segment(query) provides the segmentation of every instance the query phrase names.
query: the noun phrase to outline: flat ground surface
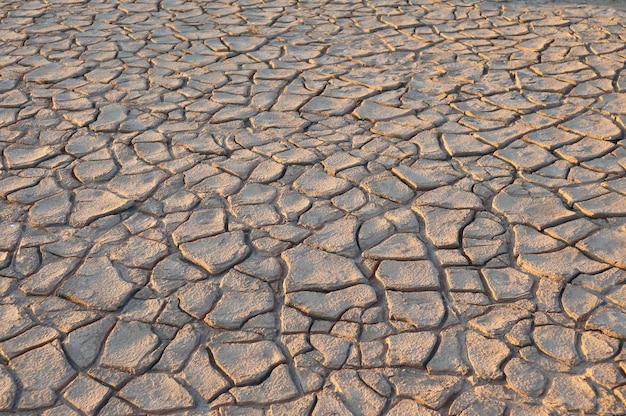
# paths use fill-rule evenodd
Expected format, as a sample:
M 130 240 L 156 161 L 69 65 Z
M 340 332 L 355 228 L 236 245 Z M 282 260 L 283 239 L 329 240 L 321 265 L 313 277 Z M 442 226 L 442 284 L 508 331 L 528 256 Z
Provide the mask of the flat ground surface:
M 28 415 L 384 415 L 626 415 L 626 10 L 574 2 L 392 0 L 302 1 L 155 1 L 13 0 L 0 4 L 0 412 Z

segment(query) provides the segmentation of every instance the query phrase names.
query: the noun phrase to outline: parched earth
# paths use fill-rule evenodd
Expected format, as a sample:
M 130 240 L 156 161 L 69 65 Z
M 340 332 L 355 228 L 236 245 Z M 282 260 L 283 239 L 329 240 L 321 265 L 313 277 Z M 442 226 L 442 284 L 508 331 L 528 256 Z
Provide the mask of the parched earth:
M 624 8 L 557 2 L 398 0 L 209 1 L 15 0 L 0 4 L 0 413 L 53 416 L 92 415 L 506 415 L 626 414 L 626 12 Z

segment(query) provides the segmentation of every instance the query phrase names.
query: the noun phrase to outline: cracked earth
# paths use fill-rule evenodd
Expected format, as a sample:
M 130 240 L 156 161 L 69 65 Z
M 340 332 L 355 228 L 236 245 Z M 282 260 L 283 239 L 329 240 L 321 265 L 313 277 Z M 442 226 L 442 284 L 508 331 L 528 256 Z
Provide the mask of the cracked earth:
M 19 0 L 0 4 L 0 414 L 67 415 L 507 415 L 626 414 L 626 9 L 569 2 L 394 0 L 215 1 Z

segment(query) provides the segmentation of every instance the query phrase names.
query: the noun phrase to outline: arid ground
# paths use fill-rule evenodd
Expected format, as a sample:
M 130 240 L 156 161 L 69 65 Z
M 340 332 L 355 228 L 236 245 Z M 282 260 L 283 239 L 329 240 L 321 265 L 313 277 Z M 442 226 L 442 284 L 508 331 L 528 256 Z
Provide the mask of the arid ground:
M 626 2 L 410 0 L 141 0 L 4 0 L 0 6 L 0 414 L 59 416 L 94 415 L 329 416 L 477 415 L 481 416 L 626 415 Z

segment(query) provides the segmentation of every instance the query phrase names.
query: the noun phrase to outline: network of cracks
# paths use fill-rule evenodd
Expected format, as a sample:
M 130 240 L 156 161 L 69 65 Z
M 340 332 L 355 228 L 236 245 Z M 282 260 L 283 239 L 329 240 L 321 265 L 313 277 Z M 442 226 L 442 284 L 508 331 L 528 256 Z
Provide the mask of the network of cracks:
M 626 414 L 626 11 L 572 2 L 566 6 L 511 1 L 411 0 L 212 1 L 22 0 L 0 4 L 0 412 L 51 416 L 163 414 L 172 415 L 505 415 Z

